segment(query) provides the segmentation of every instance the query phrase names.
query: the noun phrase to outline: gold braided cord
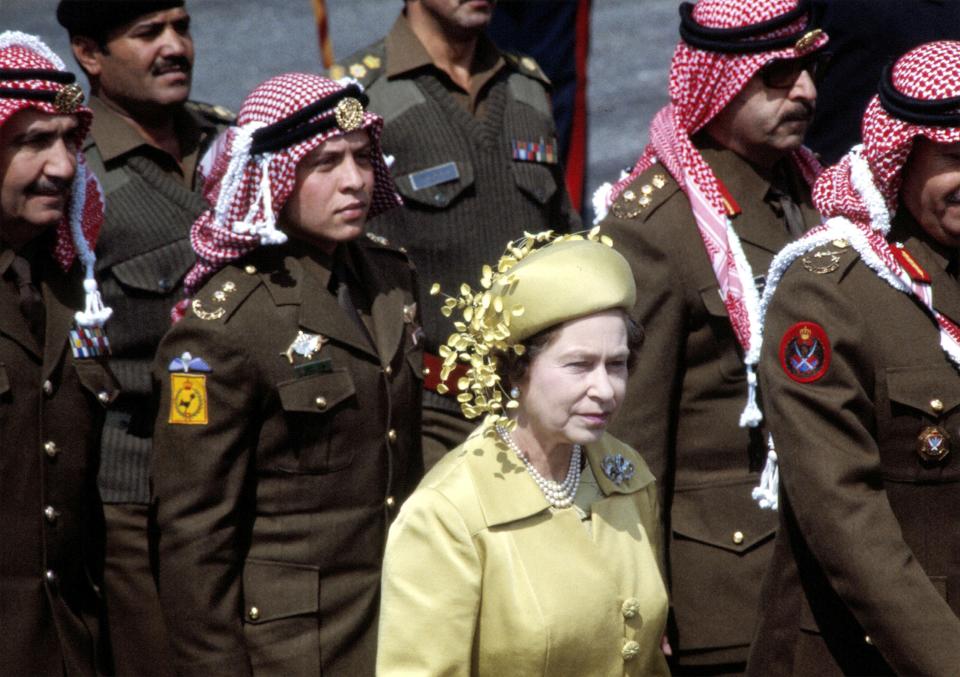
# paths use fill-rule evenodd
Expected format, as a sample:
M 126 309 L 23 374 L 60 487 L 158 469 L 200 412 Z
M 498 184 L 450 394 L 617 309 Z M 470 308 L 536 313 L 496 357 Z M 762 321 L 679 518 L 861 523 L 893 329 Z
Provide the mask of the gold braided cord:
M 511 351 L 520 356 L 525 352 L 524 344 L 510 341 L 512 319 L 524 315 L 523 306 L 506 307 L 503 296 L 514 289 L 518 278 L 512 271 L 515 266 L 534 252 L 560 242 L 590 240 L 613 246 L 610 238 L 599 233 L 599 227 L 588 232 L 559 235 L 550 230 L 534 234 L 525 232 L 523 237 L 508 245 L 494 268 L 485 264 L 481 271 L 480 289 L 474 290 L 465 282 L 460 287 L 458 296 L 447 296 L 440 313 L 449 318 L 459 310 L 462 319 L 454 321 L 455 331 L 438 350 L 443 362 L 437 391 L 443 395 L 449 390 L 444 383 L 459 362 L 469 365 L 466 375 L 459 379 L 457 399 L 465 416 L 469 419 L 485 416 L 484 424 L 488 435 L 496 435 L 496 425 L 512 431 L 517 424 L 506 412 L 519 406 L 502 385 L 498 370 L 501 356 Z M 430 290 L 431 295 L 441 294 L 440 284 L 435 283 Z

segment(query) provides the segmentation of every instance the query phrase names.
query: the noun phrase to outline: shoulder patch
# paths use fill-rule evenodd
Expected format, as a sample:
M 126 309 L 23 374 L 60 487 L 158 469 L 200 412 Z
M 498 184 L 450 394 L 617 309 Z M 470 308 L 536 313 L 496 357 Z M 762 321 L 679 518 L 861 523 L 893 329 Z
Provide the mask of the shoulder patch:
M 852 249 L 847 241 L 842 239 L 837 239 L 828 244 L 812 249 L 801 257 L 801 265 L 808 272 L 820 275 L 830 274 L 840 269 L 844 262 L 846 255 L 851 253 L 856 254 L 856 250 Z
M 660 193 L 669 184 L 667 172 L 660 170 L 650 175 L 646 172 L 640 176 L 624 190 L 618 196 L 611 207 L 611 211 L 615 217 L 622 219 L 634 219 L 638 217 L 646 210 L 653 205 L 657 198 L 661 197 Z
M 502 55 L 505 61 L 513 67 L 517 71 L 532 78 L 539 80 L 547 86 L 552 86 L 550 79 L 542 70 L 536 60 L 529 56 L 516 54 L 505 51 Z
M 806 321 L 797 323 L 787 329 L 781 340 L 779 354 L 781 365 L 786 374 L 793 380 L 799 383 L 811 383 L 821 378 L 827 371 L 831 357 L 831 347 L 827 334 L 819 324 Z
M 219 105 L 215 105 L 202 102 L 188 101 L 186 105 L 204 117 L 216 123 L 230 125 L 235 124 L 237 116 L 227 108 Z

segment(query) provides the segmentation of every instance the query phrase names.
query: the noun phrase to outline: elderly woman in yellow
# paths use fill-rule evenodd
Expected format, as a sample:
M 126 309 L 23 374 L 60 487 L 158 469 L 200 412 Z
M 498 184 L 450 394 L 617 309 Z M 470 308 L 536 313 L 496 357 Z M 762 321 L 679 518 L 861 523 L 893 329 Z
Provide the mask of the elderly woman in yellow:
M 463 285 L 460 298 L 448 298 L 446 308 L 463 314 L 444 352 L 443 381 L 458 385 L 460 401 L 468 417 L 486 415 L 483 424 L 429 473 L 403 507 L 388 536 L 384 568 L 377 666 L 379 675 L 648 675 L 669 674 L 660 646 L 667 613 L 667 597 L 659 567 L 656 493 L 652 474 L 635 451 L 604 432 L 624 397 L 629 362 L 643 335 L 623 311 L 633 307 L 636 291 L 628 263 L 606 244 L 579 236 L 554 237 L 547 232 L 510 246 L 495 270 L 485 266 L 479 292 Z

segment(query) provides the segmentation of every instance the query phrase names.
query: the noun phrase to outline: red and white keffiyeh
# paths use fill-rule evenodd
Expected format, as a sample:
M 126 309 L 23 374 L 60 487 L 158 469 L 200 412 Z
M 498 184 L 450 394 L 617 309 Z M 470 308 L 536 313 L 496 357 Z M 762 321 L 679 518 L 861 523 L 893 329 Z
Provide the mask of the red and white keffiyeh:
M 822 32 L 813 39 L 800 41 L 803 47 L 791 46 L 757 53 L 717 52 L 695 48 L 680 40 L 674 53 L 669 80 L 670 103 L 656 114 L 650 128 L 650 142 L 631 172 L 611 187 L 602 187 L 595 199 L 599 221 L 625 188 L 654 163 L 662 164 L 687 196 L 717 280 L 735 334 L 744 351 L 748 351 L 759 328 L 759 296 L 753 284 L 754 275 L 731 223 L 717 178 L 690 139 L 724 109 L 766 63 L 778 59 L 796 59 L 819 49 L 829 40 Z M 693 8 L 693 19 L 701 26 L 712 28 L 741 28 L 765 22 L 797 9 L 799 0 L 700 0 Z M 801 148 L 792 154 L 804 177 L 812 185 L 821 167 L 809 149 Z M 803 16 L 791 23 L 756 39 L 766 39 L 796 34 L 806 27 L 810 16 Z M 758 411 L 740 424 L 756 425 L 760 420 Z
M 862 124 L 862 144 L 855 147 L 836 164 L 823 172 L 814 187 L 814 201 L 825 222 L 782 250 L 772 262 L 760 306 L 761 331 L 766 312 L 783 275 L 795 260 L 816 248 L 838 239 L 844 239 L 857 251 L 864 263 L 892 287 L 917 299 L 936 321 L 940 329 L 940 345 L 953 363 L 960 368 L 960 327 L 937 311 L 931 284 L 913 279 L 892 251 L 899 244 L 888 241 L 892 215 L 898 210 L 902 172 L 917 137 L 924 137 L 936 143 L 949 144 L 960 142 L 960 127 L 922 126 L 896 118 L 883 108 L 878 97 L 874 96 L 867 107 Z M 924 44 L 908 52 L 895 63 L 891 72 L 893 87 L 901 94 L 926 102 L 960 97 L 960 41 L 943 41 Z M 755 498 L 776 508 L 776 455 L 771 451 L 761 485 L 755 492 Z M 762 332 L 744 359 L 753 369 L 760 360 Z
M 76 314 L 77 324 L 87 327 L 101 327 L 111 315 L 111 310 L 103 306 L 94 276 L 95 257 L 94 249 L 103 221 L 104 210 L 102 189 L 96 177 L 87 167 L 82 153 L 78 151 L 76 173 L 72 183 L 69 204 L 63 219 L 56 229 L 52 257 L 64 271 L 69 270 L 78 255 L 85 268 L 86 308 Z M 26 92 L 43 92 L 58 93 L 65 87 L 62 83 L 44 78 L 40 72 L 34 80 L 6 79 L 2 71 L 30 70 L 67 72 L 64 62 L 37 37 L 16 31 L 0 32 L 0 88 L 11 90 L 22 89 Z M 26 109 L 33 109 L 53 115 L 66 114 L 53 102 L 18 97 L 6 92 L 0 99 L 0 127 L 15 114 Z M 84 106 L 78 106 L 69 113 L 77 118 L 79 124 L 75 133 L 78 149 L 89 131 L 92 120 L 92 112 Z
M 313 103 L 345 89 L 345 84 L 314 74 L 288 73 L 267 80 L 252 91 L 241 107 L 236 127 L 229 129 L 218 143 L 212 170 L 204 183 L 204 195 L 213 208 L 206 211 L 193 224 L 190 238 L 198 261 L 185 278 L 185 295 L 188 299 L 217 271 L 229 262 L 240 258 L 262 245 L 286 243 L 287 236 L 276 227 L 277 219 L 294 187 L 298 163 L 309 153 L 328 139 L 346 133 L 336 125 L 277 151 L 251 154 L 255 132 L 289 118 Z M 364 110 L 359 128 L 367 130 L 371 139 L 375 183 L 368 218 L 402 203 L 381 152 L 382 117 Z M 183 317 L 188 302 L 180 301 L 171 313 L 175 322 Z M 335 117 L 333 107 L 318 112 L 310 121 Z

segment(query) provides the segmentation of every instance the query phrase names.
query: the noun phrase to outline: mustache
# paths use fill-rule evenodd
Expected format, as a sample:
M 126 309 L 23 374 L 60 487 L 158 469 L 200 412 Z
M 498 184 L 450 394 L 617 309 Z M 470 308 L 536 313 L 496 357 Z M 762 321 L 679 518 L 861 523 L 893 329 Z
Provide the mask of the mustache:
M 171 72 L 181 72 L 189 75 L 192 70 L 192 65 L 189 59 L 183 56 L 174 56 L 170 57 L 163 57 L 154 62 L 151 73 L 156 76 Z
M 32 194 L 46 196 L 61 197 L 65 197 L 69 191 L 71 182 L 64 179 L 56 178 L 52 178 L 41 176 L 29 186 L 27 190 Z
M 802 122 L 808 122 L 812 119 L 814 112 L 814 106 L 808 102 L 802 101 L 797 101 L 798 107 L 787 113 L 783 116 L 782 121 L 787 122 L 797 121 Z

